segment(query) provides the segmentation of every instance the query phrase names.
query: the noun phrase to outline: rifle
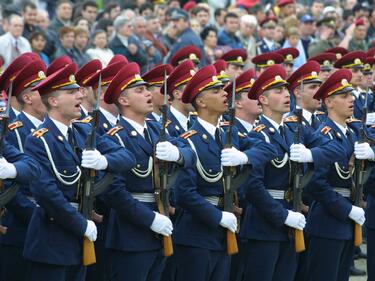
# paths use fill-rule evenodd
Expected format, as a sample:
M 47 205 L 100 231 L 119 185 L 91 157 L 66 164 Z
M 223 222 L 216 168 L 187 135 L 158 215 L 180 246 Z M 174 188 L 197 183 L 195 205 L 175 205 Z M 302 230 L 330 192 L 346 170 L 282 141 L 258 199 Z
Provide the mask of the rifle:
M 304 170 L 303 164 L 296 162 L 292 161 L 291 164 L 291 171 L 290 171 L 292 179 L 292 185 L 293 207 L 294 211 L 301 212 L 301 207 L 303 186 Z M 302 101 L 299 107 L 295 109 L 295 114 L 297 118 L 297 128 L 294 134 L 294 143 L 297 144 L 301 143 L 302 119 Z M 305 250 L 305 244 L 303 230 L 295 229 L 294 230 L 295 246 L 295 250 L 297 253 L 301 252 Z M 302 79 L 301 86 L 301 101 L 304 89 L 303 81 Z
M 80 197 L 81 199 L 80 210 L 86 219 L 91 219 L 92 217 L 94 206 L 94 201 L 95 197 L 101 193 L 106 189 L 113 178 L 113 174 L 107 172 L 104 177 L 97 183 L 95 183 L 96 174 L 96 170 L 92 169 L 84 169 L 84 178 L 83 185 L 80 189 Z M 96 103 L 93 110 L 92 115 L 92 125 L 91 130 L 87 138 L 86 145 L 86 150 L 95 150 L 96 146 L 96 132 L 99 125 L 99 120 L 100 112 L 99 105 L 101 89 L 101 73 L 99 79 L 99 86 L 98 86 Z M 96 261 L 94 242 L 90 241 L 87 237 L 84 237 L 83 246 L 83 265 L 89 265 L 94 264 Z
M 233 201 L 235 194 L 235 190 L 238 186 L 233 185 L 232 181 L 233 175 L 234 177 L 236 171 L 235 167 L 224 167 L 223 170 L 224 197 L 224 211 L 230 212 L 234 213 L 233 206 Z M 232 94 L 231 99 L 229 106 L 228 112 L 229 118 L 229 124 L 228 129 L 226 132 L 226 136 L 225 141 L 224 148 L 230 148 L 233 146 L 232 139 L 232 135 L 235 117 L 235 106 L 236 84 L 236 77 L 233 80 Z M 227 254 L 230 255 L 238 253 L 238 247 L 235 233 L 234 233 L 228 229 L 227 232 Z
M 0 135 L 0 159 L 4 154 L 4 150 L 5 138 L 8 132 L 9 116 L 11 105 L 13 83 L 11 80 L 8 93 L 8 100 L 5 112 L 0 115 L 1 124 Z M 14 180 L 10 187 L 4 190 L 4 181 L 0 179 L 0 208 L 1 210 L 0 219 L 4 213 L 4 206 L 15 196 L 21 186 Z M 0 234 L 5 235 L 7 231 L 7 227 L 0 225 Z
M 366 167 L 366 160 L 360 160 L 355 158 L 354 163 L 354 188 L 353 193 L 354 205 L 360 207 L 362 201 L 363 189 L 364 185 L 366 182 L 371 171 L 371 167 Z M 374 145 L 375 141 L 367 135 L 366 130 L 367 109 L 368 109 L 367 103 L 368 101 L 368 92 L 366 92 L 365 101 L 364 105 L 362 109 L 362 118 L 360 128 L 359 130 L 358 143 L 368 142 L 372 145 Z M 362 226 L 356 223 L 355 222 L 354 233 L 354 245 L 358 246 L 362 244 Z
M 169 197 L 168 174 L 168 168 L 169 166 L 167 161 L 163 161 L 157 160 L 154 150 L 153 165 L 153 183 L 155 191 L 154 192 L 159 212 L 163 215 L 169 217 Z M 163 104 L 161 108 L 162 116 L 162 125 L 160 129 L 159 137 L 157 143 L 167 141 L 166 132 L 166 126 L 168 119 L 168 104 L 167 81 L 167 75 L 165 70 L 164 77 L 164 100 Z M 171 236 L 163 236 L 163 255 L 167 257 L 171 256 L 173 253 L 173 245 Z

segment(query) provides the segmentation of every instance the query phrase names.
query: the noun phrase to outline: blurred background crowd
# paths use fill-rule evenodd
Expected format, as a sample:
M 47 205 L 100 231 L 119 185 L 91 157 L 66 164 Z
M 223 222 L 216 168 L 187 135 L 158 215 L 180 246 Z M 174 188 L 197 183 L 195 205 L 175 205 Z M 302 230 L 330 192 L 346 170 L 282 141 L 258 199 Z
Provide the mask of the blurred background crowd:
M 247 68 L 252 67 L 251 60 L 255 55 L 270 52 L 283 47 L 296 47 L 301 55 L 294 61 L 294 68 L 300 67 L 309 58 L 331 47 L 340 46 L 350 50 L 367 50 L 375 45 L 375 7 L 372 2 L 355 0 L 340 1 L 336 0 L 278 0 L 274 3 L 270 1 L 248 0 L 165 0 L 86 1 L 72 0 L 33 0 L 29 1 L 13 0 L 1 0 L 0 55 L 4 68 L 19 54 L 30 51 L 37 52 L 47 65 L 56 57 L 65 54 L 71 57 L 80 67 L 88 61 L 95 58 L 99 59 L 105 68 L 115 53 L 125 55 L 129 61 L 136 61 L 144 72 L 158 64 L 170 61 L 171 55 L 186 45 L 195 45 L 202 50 L 201 64 L 209 64 L 214 62 L 230 49 L 245 48 L 248 54 Z

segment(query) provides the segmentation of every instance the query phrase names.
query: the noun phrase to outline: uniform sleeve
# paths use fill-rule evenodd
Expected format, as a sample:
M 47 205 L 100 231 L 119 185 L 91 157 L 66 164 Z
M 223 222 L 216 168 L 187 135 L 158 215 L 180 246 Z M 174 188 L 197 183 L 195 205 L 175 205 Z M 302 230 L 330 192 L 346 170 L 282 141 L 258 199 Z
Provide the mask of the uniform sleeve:
M 317 131 L 318 132 L 309 132 L 308 130 L 304 130 L 304 139 L 306 147 L 310 149 L 313 157 L 314 166 L 318 167 L 331 164 L 337 161 L 342 158 L 342 155 L 345 155 L 345 151 L 343 147 L 336 142 L 329 139 L 323 136 L 321 132 Z
M 127 149 L 122 147 L 111 139 L 110 137 L 105 135 L 106 136 L 97 136 L 97 148 L 106 158 L 108 162 L 108 166 L 107 171 L 115 173 L 120 173 L 128 171 L 136 165 L 136 161 L 134 155 Z
M 268 162 L 276 157 L 277 153 L 275 147 L 268 143 L 263 139 L 259 137 L 255 137 L 250 135 L 244 138 L 240 138 L 240 148 L 247 156 L 252 167 L 261 166 Z
M 73 207 L 71 205 L 65 197 L 59 187 L 46 153 L 44 146 L 41 140 L 32 136 L 28 136 L 25 142 L 25 152 L 32 157 L 38 160 L 40 166 L 41 174 L 30 183 L 31 191 L 38 203 L 46 212 L 47 216 L 54 219 L 59 225 L 75 235 L 81 237 L 84 235 L 87 225 L 86 219 Z
M 213 205 L 207 201 L 197 192 L 197 188 L 196 184 L 197 178 L 195 167 L 191 167 L 189 168 L 185 168 L 180 170 L 176 180 L 175 185 L 176 204 L 189 212 L 193 216 L 204 223 L 213 227 L 217 227 L 221 221 L 222 215 L 220 210 Z
M 15 167 L 17 172 L 16 180 L 21 183 L 27 183 L 31 180 L 40 177 L 40 171 L 38 163 L 31 157 L 21 152 L 13 146 L 7 142 L 5 142 L 4 147 L 4 156 L 8 162 L 12 163 Z

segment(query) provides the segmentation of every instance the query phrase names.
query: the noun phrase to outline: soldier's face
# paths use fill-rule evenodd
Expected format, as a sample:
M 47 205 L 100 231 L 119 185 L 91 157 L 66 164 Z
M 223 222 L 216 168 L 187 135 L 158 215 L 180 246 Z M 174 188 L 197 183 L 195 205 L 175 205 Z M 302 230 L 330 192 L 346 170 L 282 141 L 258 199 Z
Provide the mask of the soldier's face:
M 259 99 L 263 105 L 266 105 L 270 112 L 273 112 L 278 114 L 282 114 L 286 113 L 290 111 L 290 95 L 288 91 L 285 87 L 286 86 L 284 86 L 277 88 L 268 90 L 264 92 L 264 94 L 259 97 Z
M 79 89 L 73 89 L 69 90 L 62 90 L 58 91 L 58 96 L 49 98 L 49 102 L 53 109 L 59 113 L 64 119 L 68 120 L 72 120 L 81 116 L 81 111 L 80 106 L 82 102 L 83 95 Z
M 236 111 L 240 111 L 244 112 L 247 116 L 256 117 L 258 117 L 262 112 L 262 108 L 260 105 L 258 100 L 252 100 L 248 98 L 248 94 L 247 92 L 243 92 L 239 94 L 241 94 L 241 98 L 240 99 L 236 101 Z
M 152 102 L 154 109 L 158 109 L 159 108 L 163 105 L 164 101 L 164 96 L 160 92 L 161 87 L 157 85 L 153 85 L 146 88 L 151 92 L 152 98 Z
M 329 70 L 331 71 L 320 71 L 318 76 L 323 82 L 327 80 L 329 76 L 333 73 L 333 70 Z
M 302 107 L 307 110 L 311 112 L 313 112 L 318 109 L 321 105 L 321 101 L 319 100 L 314 99 L 313 97 L 319 88 L 320 87 L 320 83 L 310 83 L 312 84 L 308 84 L 304 85 L 303 93 L 301 95 L 301 89 L 296 89 L 297 105 L 300 105 L 302 101 Z
M 356 87 L 360 86 L 363 82 L 364 77 L 362 72 L 361 69 L 359 69 L 353 68 L 352 70 L 351 68 L 352 75 L 351 84 L 352 84 Z
M 126 111 L 131 112 L 138 115 L 143 115 L 145 116 L 153 111 L 152 96 L 150 91 L 148 91 L 145 85 L 142 85 L 131 88 L 125 90 L 123 95 L 120 96 L 119 99 L 120 104 L 125 105 Z
M 228 108 L 227 93 L 220 87 L 216 87 L 218 88 L 214 88 L 207 90 L 203 91 L 197 99 L 197 104 L 201 107 L 205 108 L 206 109 L 213 114 L 217 114 L 220 115 L 224 113 Z
M 293 65 L 291 64 L 283 64 L 284 68 L 285 69 L 287 74 L 287 78 L 289 78 L 293 71 Z
M 344 120 L 352 116 L 354 111 L 354 97 L 351 91 L 350 93 L 336 95 L 328 97 L 325 101 L 326 106 L 329 114 L 332 114 Z
M 227 75 L 228 75 L 232 78 L 237 77 L 241 74 L 243 73 L 243 67 L 236 65 L 232 64 L 228 64 L 228 65 L 225 71 Z

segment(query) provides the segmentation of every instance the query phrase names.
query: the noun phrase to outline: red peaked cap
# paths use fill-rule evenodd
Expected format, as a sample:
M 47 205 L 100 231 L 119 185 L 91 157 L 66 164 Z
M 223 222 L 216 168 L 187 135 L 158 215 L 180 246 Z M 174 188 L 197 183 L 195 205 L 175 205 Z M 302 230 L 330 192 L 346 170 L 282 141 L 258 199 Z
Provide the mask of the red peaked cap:
M 148 71 L 148 72 L 142 75 L 142 79 L 148 83 L 150 85 L 158 85 L 162 86 L 163 82 L 164 83 L 165 76 L 166 74 L 168 78 L 168 75 L 173 71 L 173 67 L 169 64 L 161 64 Z
M 288 77 L 287 81 L 289 84 L 288 89 L 293 92 L 295 88 L 302 84 L 306 84 L 317 83 L 322 83 L 323 81 L 318 78 L 318 75 L 320 71 L 320 64 L 315 61 L 308 61 L 293 72 L 289 78 Z
M 283 66 L 278 64 L 269 67 L 265 70 L 260 75 L 254 83 L 251 88 L 248 95 L 249 99 L 256 100 L 258 99 L 260 95 L 262 95 L 264 91 L 275 88 L 288 85 L 287 81 L 285 80 L 286 78 L 286 72 Z
M 27 88 L 36 86 L 39 83 L 46 78 L 45 71 L 46 71 L 46 67 L 44 62 L 40 60 L 35 60 L 30 62 L 22 69 L 22 70 L 18 72 L 17 76 L 14 78 L 13 83 L 13 90 L 12 94 L 13 96 L 17 96 L 23 92 Z
M 327 80 L 321 85 L 316 93 L 315 92 L 314 99 L 321 100 L 323 100 L 329 96 L 336 94 L 343 94 L 352 91 L 353 89 L 352 85 L 349 82 L 351 81 L 352 75 L 351 71 L 348 69 L 339 69 L 329 76 Z
M 91 79 L 90 78 L 102 69 L 102 65 L 100 61 L 97 59 L 95 59 L 88 62 L 79 69 L 75 75 L 76 80 L 79 85 L 83 87 L 86 87 L 87 82 Z
M 187 84 L 182 95 L 182 101 L 185 103 L 191 103 L 199 93 L 205 90 L 216 87 L 222 87 L 223 85 L 221 81 L 217 78 L 216 74 L 216 70 L 213 65 L 209 65 L 204 67 L 197 71 L 197 72 L 191 79 Z
M 178 66 L 181 62 L 188 59 L 192 61 L 196 64 L 198 65 L 200 63 L 201 55 L 201 50 L 197 47 L 193 45 L 189 45 L 187 46 L 182 48 L 174 54 L 172 58 L 171 59 L 171 65 L 174 67 Z
M 65 55 L 62 55 L 51 62 L 51 63 L 47 68 L 46 74 L 49 76 L 53 73 L 74 62 L 72 60 L 69 56 Z
M 254 69 L 250 69 L 246 71 L 245 71 L 240 75 L 236 78 L 236 94 L 238 94 L 244 91 L 249 91 L 255 81 L 256 74 Z M 233 92 L 233 81 L 232 81 L 223 89 L 228 93 L 228 97 L 231 97 Z
M 36 60 L 40 60 L 40 57 L 36 54 L 31 52 L 27 52 L 27 53 L 22 54 L 15 59 L 5 70 L 0 77 L 0 89 L 7 91 L 10 84 L 10 81 L 14 79 L 18 72 L 22 70 L 22 68 L 32 61 Z
M 65 90 L 78 89 L 81 87 L 76 83 L 74 74 L 77 70 L 77 67 L 75 63 L 71 63 L 52 74 L 42 81 L 39 84 L 32 88 L 33 91 L 38 90 L 41 95 L 45 95 L 56 90 Z
M 173 91 L 180 86 L 185 84 L 188 83 L 195 74 L 195 66 L 193 62 L 189 60 L 183 62 L 174 69 L 171 73 L 167 79 L 167 92 L 169 96 L 172 96 Z M 164 93 L 164 89 L 165 85 L 164 83 L 162 87 L 160 90 L 161 93 Z
M 133 62 L 123 66 L 119 72 L 115 76 L 109 85 L 107 90 L 104 95 L 104 101 L 109 104 L 114 103 L 125 89 L 134 87 L 147 84 L 140 76 L 140 69 L 137 63 Z

